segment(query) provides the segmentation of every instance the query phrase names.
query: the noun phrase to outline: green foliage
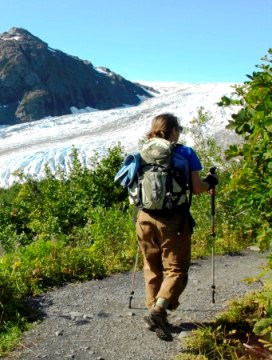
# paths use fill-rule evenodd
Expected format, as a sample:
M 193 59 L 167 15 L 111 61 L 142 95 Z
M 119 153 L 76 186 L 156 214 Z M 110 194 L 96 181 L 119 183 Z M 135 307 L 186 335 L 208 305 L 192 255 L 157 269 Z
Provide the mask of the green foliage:
M 9 322 L 11 323 L 4 324 L 6 325 L 1 328 L 0 335 L 0 357 L 4 356 L 6 354 L 10 351 L 17 345 L 19 344 L 21 332 L 29 327 L 25 326 L 16 324 Z
M 246 359 L 250 358 L 244 345 L 244 343 L 251 344 L 253 338 L 255 342 L 253 331 L 254 325 L 257 317 L 259 319 L 264 316 L 264 308 L 265 298 L 263 292 L 249 294 L 242 299 L 237 299 L 230 302 L 228 309 L 217 316 L 216 320 L 208 325 L 203 326 L 193 331 L 191 336 L 184 338 L 184 344 L 187 355 L 196 354 L 206 356 L 207 359 L 212 360 L 222 359 L 226 360 L 241 359 Z M 264 317 L 260 322 L 261 324 L 264 320 Z
M 204 359 L 215 360 L 221 359 L 222 360 L 229 360 L 238 359 L 237 352 L 241 351 L 242 345 L 237 342 L 234 337 L 235 332 L 227 331 L 220 326 L 214 326 L 210 325 L 193 331 L 192 335 L 184 340 L 185 344 L 185 348 L 187 353 L 188 359 L 191 354 L 193 360 L 197 353 L 197 356 L 203 356 Z
M 106 207 L 110 207 L 115 204 L 120 202 L 127 201 L 127 191 L 122 188 L 116 183 L 113 180 L 116 173 L 121 166 L 123 159 L 123 152 L 121 146 L 116 146 L 100 159 L 97 153 L 92 159 L 92 162 L 95 170 L 91 174 L 91 180 L 89 184 L 88 190 L 90 194 L 91 207 L 101 206 Z
M 190 133 L 194 142 L 194 147 L 200 159 L 203 166 L 204 170 L 208 171 L 211 166 L 216 165 L 223 165 L 224 161 L 223 154 L 221 149 L 216 142 L 214 138 L 209 135 L 208 123 L 212 118 L 211 114 L 202 107 L 197 108 L 197 116 L 192 119 L 190 123 Z
M 42 238 L 53 239 L 61 237 L 68 239 L 74 228 L 80 228 L 84 227 L 88 220 L 87 213 L 89 209 L 93 209 L 97 206 L 105 207 L 109 207 L 116 203 L 122 202 L 127 197 L 127 193 L 124 189 L 119 187 L 113 182 L 113 177 L 121 165 L 123 158 L 123 149 L 119 146 L 115 146 L 106 153 L 104 158 L 99 162 L 96 155 L 97 162 L 92 164 L 92 168 L 87 168 L 80 163 L 76 149 L 72 153 L 72 163 L 70 177 L 66 178 L 60 169 L 54 176 L 48 166 L 46 169 L 46 177 L 41 182 L 30 177 L 26 177 L 23 173 L 18 174 L 20 181 L 24 181 L 22 185 L 16 185 L 16 191 L 12 187 L 10 191 L 15 195 L 12 198 L 5 195 L 9 193 L 8 189 L 4 194 L 2 202 L 4 205 L 1 210 L 3 217 L 3 221 L 0 226 L 0 241 L 2 248 L 2 252 L 14 250 L 17 244 L 22 245 L 30 244 L 36 238 L 44 237 Z
M 104 267 L 89 248 L 74 248 L 67 246 L 61 241 L 38 240 L 27 246 L 19 248 L 13 253 L 6 256 L 2 259 L 0 269 L 1 273 L 5 275 L 13 285 L 7 286 L 20 296 L 37 294 L 49 287 L 61 284 L 68 281 L 85 280 L 104 276 L 106 272 Z
M 8 273 L 3 269 L 3 271 L 0 271 L 0 357 L 8 351 L 9 351 L 18 343 L 21 332 L 27 329 L 28 325 L 26 319 L 22 315 L 25 311 L 24 303 L 17 289 L 15 284 L 11 283 L 11 279 Z
M 270 272 L 268 271 L 269 267 L 268 266 L 264 269 L 267 276 L 264 281 L 265 282 L 264 291 L 262 292 L 262 296 L 261 301 L 263 308 L 262 316 L 257 317 L 255 320 L 256 321 L 252 331 L 259 336 L 259 342 L 263 343 L 264 348 L 269 349 L 267 350 L 272 351 L 272 300 L 271 271 L 270 267 Z M 271 253 L 270 256 L 271 259 Z
M 268 340 L 270 343 L 270 348 L 272 351 L 272 318 L 267 318 L 259 320 L 255 323 L 253 330 L 256 335 L 263 336 L 268 335 Z
M 229 128 L 234 129 L 244 140 L 242 144 L 230 147 L 226 153 L 229 158 L 240 157 L 240 167 L 233 175 L 229 189 L 239 194 L 237 204 L 238 210 L 251 214 L 251 226 L 255 229 L 259 243 L 262 248 L 269 246 L 271 241 L 272 229 L 272 143 L 272 68 L 272 49 L 270 49 L 267 56 L 262 59 L 265 63 L 256 67 L 261 70 L 255 72 L 250 76 L 248 75 L 249 81 L 245 82 L 242 86 L 235 86 L 236 95 L 239 96 L 241 109 L 237 113 L 232 115 L 232 121 L 230 121 Z M 238 102 L 224 97 L 220 104 L 226 106 Z
M 110 273 L 118 271 L 131 270 L 136 252 L 137 244 L 135 230 L 135 226 L 132 221 L 133 217 L 134 209 L 131 209 L 124 211 L 116 206 L 107 209 L 100 207 L 98 207 L 88 213 L 90 221 L 86 229 L 91 234 L 91 238 L 93 243 L 92 250 L 96 253 L 100 260 L 106 267 Z
M 239 168 L 236 162 L 230 160 L 227 162 L 221 149 L 213 138 L 209 135 L 208 124 L 212 116 L 201 107 L 197 112 L 197 116 L 193 118 L 190 124 L 190 134 L 194 142 L 194 148 L 202 163 L 205 175 L 213 165 L 217 166 L 217 173 L 219 177 L 219 184 L 216 188 L 216 197 L 215 201 L 216 213 L 215 222 L 216 238 L 215 244 L 217 253 L 232 253 L 237 251 L 253 242 L 253 236 L 250 225 L 248 225 L 247 213 L 242 212 L 236 207 L 237 195 L 229 190 L 229 183 L 233 173 Z M 212 244 L 211 231 L 211 214 L 210 195 L 207 193 L 196 197 L 194 195 L 192 204 L 191 211 L 197 225 L 195 228 L 192 240 L 192 253 L 194 257 L 210 254 Z

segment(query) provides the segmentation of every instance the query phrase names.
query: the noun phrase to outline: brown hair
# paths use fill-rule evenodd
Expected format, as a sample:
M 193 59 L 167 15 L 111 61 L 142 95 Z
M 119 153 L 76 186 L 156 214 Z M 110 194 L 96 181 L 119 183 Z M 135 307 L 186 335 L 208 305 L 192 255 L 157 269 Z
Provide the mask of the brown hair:
M 156 137 L 163 138 L 167 140 L 170 138 L 173 131 L 173 129 L 175 129 L 179 131 L 182 129 L 179 124 L 178 119 L 177 117 L 172 114 L 168 113 L 164 113 L 157 116 L 152 120 L 151 127 L 150 131 L 146 134 L 148 139 Z

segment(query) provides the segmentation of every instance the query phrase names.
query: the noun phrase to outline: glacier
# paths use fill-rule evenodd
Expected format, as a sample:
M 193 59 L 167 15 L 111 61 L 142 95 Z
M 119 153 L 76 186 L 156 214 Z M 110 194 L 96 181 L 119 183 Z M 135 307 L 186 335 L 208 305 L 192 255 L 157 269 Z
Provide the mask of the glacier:
M 152 118 L 157 115 L 164 112 L 170 112 L 179 117 L 181 125 L 186 129 L 183 139 L 187 145 L 192 146 L 193 142 L 190 133 L 190 122 L 197 114 L 197 109 L 202 106 L 211 116 L 206 129 L 207 133 L 217 139 L 219 145 L 225 147 L 234 140 L 234 134 L 225 128 L 235 110 L 231 108 L 223 108 L 216 105 L 223 95 L 231 96 L 234 92 L 233 83 L 210 83 L 204 84 L 147 82 L 139 81 L 142 85 L 147 85 L 156 90 L 153 98 L 143 100 L 140 105 L 131 107 L 125 106 L 121 108 L 102 111 L 88 111 L 84 112 L 78 111 L 72 114 L 58 117 L 51 117 L 36 121 L 10 126 L 0 126 L 0 187 L 4 188 L 12 185 L 18 178 L 13 174 L 17 170 L 22 170 L 26 174 L 41 179 L 45 173 L 45 167 L 47 163 L 54 173 L 60 167 L 67 175 L 71 166 L 71 151 L 74 146 L 78 151 L 80 161 L 88 167 L 90 163 L 89 160 L 96 150 L 102 156 L 108 148 L 120 143 L 124 148 L 126 152 L 135 151 L 138 147 L 139 141 L 149 129 Z

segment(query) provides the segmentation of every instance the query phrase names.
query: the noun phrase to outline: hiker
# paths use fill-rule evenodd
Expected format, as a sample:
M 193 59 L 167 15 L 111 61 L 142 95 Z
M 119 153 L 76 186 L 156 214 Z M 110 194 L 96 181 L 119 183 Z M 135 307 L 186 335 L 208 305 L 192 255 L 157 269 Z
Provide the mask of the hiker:
M 179 304 L 179 297 L 186 287 L 188 279 L 188 272 L 190 264 L 191 248 L 191 236 L 193 231 L 194 221 L 189 212 L 189 202 L 186 196 L 185 201 L 176 205 L 169 209 L 157 210 L 143 208 L 139 210 L 137 214 L 136 227 L 137 238 L 143 255 L 144 267 L 145 293 L 146 298 L 145 303 L 149 311 L 144 320 L 150 330 L 155 331 L 158 337 L 163 340 L 172 341 L 172 335 L 167 326 L 167 310 L 175 310 Z M 191 190 L 193 194 L 199 194 L 207 191 L 218 183 L 216 175 L 208 174 L 205 179 L 201 180 L 199 172 L 202 168 L 201 164 L 196 154 L 192 148 L 182 145 L 174 147 L 174 152 L 186 159 L 189 168 L 190 182 Z M 152 121 L 151 128 L 147 135 L 147 142 L 155 138 L 164 139 L 172 144 L 176 144 L 179 138 L 182 129 L 179 124 L 177 117 L 170 113 L 167 113 L 156 116 Z

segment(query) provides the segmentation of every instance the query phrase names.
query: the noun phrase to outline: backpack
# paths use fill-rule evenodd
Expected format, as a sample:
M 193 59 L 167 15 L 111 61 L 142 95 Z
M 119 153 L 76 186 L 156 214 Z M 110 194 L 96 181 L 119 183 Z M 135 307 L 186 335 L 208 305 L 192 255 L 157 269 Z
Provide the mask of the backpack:
M 189 168 L 188 161 L 178 153 L 174 152 L 175 145 L 167 140 L 160 138 L 150 138 L 143 146 L 139 154 L 138 163 L 136 169 L 134 166 L 135 175 L 133 180 L 128 187 L 129 197 L 130 203 L 141 209 L 151 210 L 170 210 L 187 202 L 186 191 L 188 190 L 189 176 Z

